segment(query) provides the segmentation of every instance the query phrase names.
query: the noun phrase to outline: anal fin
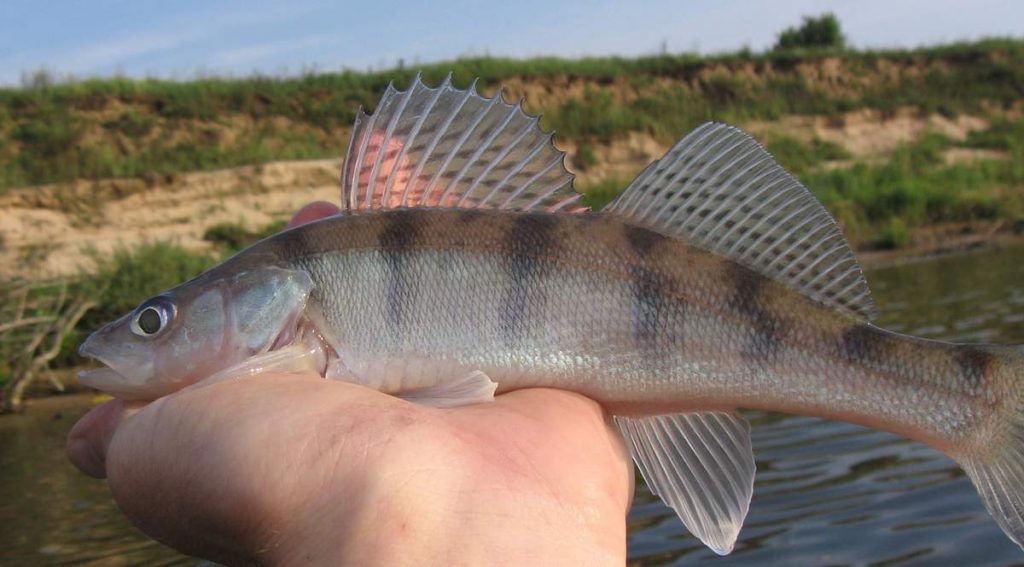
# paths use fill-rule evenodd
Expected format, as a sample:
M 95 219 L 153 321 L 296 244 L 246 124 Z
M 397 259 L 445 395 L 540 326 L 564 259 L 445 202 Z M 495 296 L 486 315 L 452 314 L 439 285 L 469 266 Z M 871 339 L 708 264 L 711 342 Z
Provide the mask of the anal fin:
M 637 417 L 614 416 L 615 421 L 622 432 L 633 457 L 650 489 L 675 511 L 689 531 L 718 554 L 723 555 L 731 552 L 748 510 L 752 494 L 755 468 L 748 422 L 734 413 L 716 412 L 697 412 Z

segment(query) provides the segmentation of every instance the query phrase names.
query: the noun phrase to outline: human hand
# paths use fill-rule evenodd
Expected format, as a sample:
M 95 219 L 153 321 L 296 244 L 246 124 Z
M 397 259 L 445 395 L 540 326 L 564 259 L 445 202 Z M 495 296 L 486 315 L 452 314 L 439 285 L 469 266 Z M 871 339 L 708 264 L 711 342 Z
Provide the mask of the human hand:
M 67 449 L 70 460 L 85 473 L 107 480 L 120 509 L 145 533 L 184 552 L 232 564 L 526 563 L 621 564 L 625 557 L 625 518 L 632 492 L 632 466 L 619 437 L 597 404 L 576 394 L 554 390 L 524 390 L 499 396 L 494 402 L 444 410 L 417 405 L 356 385 L 311 376 L 278 374 L 222 382 L 183 390 L 145 405 L 108 402 L 91 411 L 71 431 Z M 293 225 L 331 214 L 331 205 L 315 204 L 296 214 Z

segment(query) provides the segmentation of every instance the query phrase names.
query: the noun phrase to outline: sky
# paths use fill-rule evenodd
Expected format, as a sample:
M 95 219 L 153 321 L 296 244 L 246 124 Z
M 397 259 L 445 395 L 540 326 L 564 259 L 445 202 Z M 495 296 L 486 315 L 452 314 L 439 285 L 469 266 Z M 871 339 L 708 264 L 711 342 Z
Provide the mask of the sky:
M 387 69 L 401 60 L 408 66 L 475 55 L 522 57 L 549 55 L 568 57 L 611 55 L 636 56 L 662 51 L 712 53 L 738 50 L 746 45 L 757 52 L 772 46 L 780 30 L 800 23 L 803 16 L 831 12 L 837 15 L 850 44 L 859 48 L 911 47 L 993 36 L 1024 37 L 1024 2 L 1009 0 L 838 0 L 830 1 L 786 0 L 768 1 L 710 0 L 591 1 L 521 0 L 506 3 L 460 0 L 331 2 L 315 0 L 276 2 L 213 0 L 0 0 L 0 85 L 18 85 L 27 72 L 44 69 L 60 78 L 122 75 L 186 80 L 208 75 L 293 74 L 313 69 L 321 71 Z

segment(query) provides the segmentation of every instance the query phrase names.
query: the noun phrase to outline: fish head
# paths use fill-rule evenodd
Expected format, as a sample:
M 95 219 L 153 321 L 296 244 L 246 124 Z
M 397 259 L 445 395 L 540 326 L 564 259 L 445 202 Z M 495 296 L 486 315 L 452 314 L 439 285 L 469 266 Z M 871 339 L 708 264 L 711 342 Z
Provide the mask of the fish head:
M 82 371 L 79 375 L 81 383 L 123 399 L 153 399 L 173 392 L 253 356 L 290 342 L 303 312 L 312 284 L 306 272 L 277 268 L 261 268 L 222 276 L 215 270 L 144 301 L 132 311 L 91 334 L 79 347 L 79 354 L 102 362 L 107 367 Z

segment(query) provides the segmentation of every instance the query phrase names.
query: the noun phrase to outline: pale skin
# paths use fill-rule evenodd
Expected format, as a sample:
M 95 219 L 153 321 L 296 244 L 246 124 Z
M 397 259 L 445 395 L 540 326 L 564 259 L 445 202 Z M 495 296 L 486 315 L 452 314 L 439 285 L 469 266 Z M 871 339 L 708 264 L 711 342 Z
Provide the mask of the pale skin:
M 182 552 L 229 564 L 295 565 L 514 564 L 623 564 L 626 552 L 626 514 L 632 497 L 633 467 L 618 432 L 598 404 L 574 393 L 544 389 L 521 390 L 499 396 L 492 402 L 442 410 L 421 406 L 359 386 L 308 375 L 278 374 L 226 381 L 187 389 L 147 404 L 107 402 L 83 417 L 70 433 L 66 450 L 72 463 L 89 476 L 106 479 L 122 512 L 145 533 Z M 292 219 L 292 226 L 338 212 L 336 206 L 313 202 Z

